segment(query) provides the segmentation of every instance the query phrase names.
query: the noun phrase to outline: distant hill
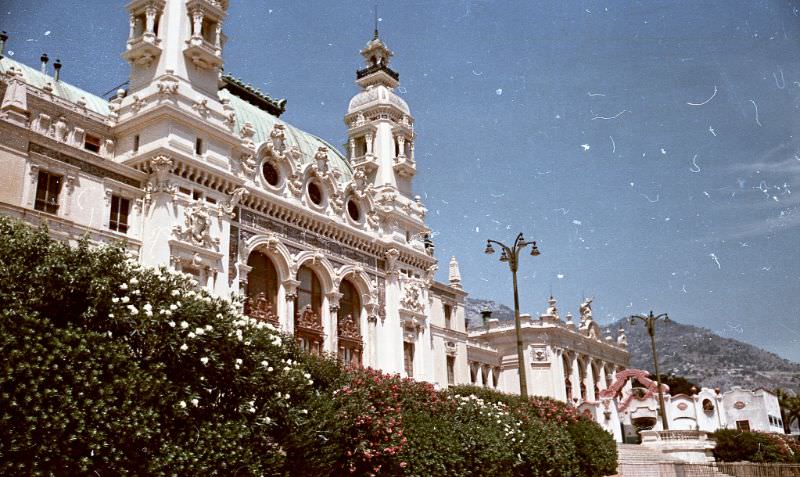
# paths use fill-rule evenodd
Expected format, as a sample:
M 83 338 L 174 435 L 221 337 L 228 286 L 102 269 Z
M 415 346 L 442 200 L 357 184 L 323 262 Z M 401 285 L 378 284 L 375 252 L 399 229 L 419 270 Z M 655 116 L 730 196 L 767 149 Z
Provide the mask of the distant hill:
M 672 321 L 668 323 L 658 322 L 656 336 L 660 370 L 663 375 L 671 373 L 685 377 L 691 381 L 706 387 L 719 387 L 724 391 L 736 386 L 753 389 L 758 387 L 791 389 L 800 393 L 800 364 L 782 358 L 775 354 L 731 338 L 723 338 L 707 329 Z M 650 339 L 641 321 L 635 325 L 620 320 L 602 328 L 610 328 L 615 338 L 622 323 L 628 337 L 631 360 L 631 367 L 653 371 Z M 470 326 L 479 326 L 481 322 L 480 312 L 483 308 L 493 310 L 492 317 L 502 320 L 513 320 L 514 310 L 492 301 L 468 298 L 466 306 L 467 319 Z

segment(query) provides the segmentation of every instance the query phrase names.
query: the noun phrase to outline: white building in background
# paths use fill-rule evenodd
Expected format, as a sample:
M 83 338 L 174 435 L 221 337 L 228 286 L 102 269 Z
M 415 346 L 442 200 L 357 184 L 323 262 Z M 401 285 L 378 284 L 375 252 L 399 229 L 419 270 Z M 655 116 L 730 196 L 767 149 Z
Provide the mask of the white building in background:
M 740 430 L 780 433 L 784 433 L 784 425 L 781 414 L 779 402 L 777 395 L 765 389 L 748 390 L 738 387 L 734 387 L 721 395 L 728 422 L 728 428 L 734 428 Z
M 620 422 L 612 399 L 601 399 L 601 393 L 615 381 L 617 373 L 627 368 L 629 361 L 626 336 L 621 329 L 616 341 L 609 335 L 604 336 L 598 324 L 592 319 L 591 300 L 584 301 L 579 307 L 580 321 L 576 324 L 571 313 L 567 313 L 565 321 L 561 319 L 555 298 L 550 297 L 547 310 L 536 319 L 526 314 L 521 316 L 521 327 L 528 391 L 530 395 L 547 396 L 576 405 L 582 413 L 590 415 L 618 439 L 622 440 Z M 501 323 L 496 319 L 487 319 L 482 327 L 469 329 L 467 345 L 471 383 L 478 385 L 493 387 L 505 392 L 519 393 L 519 372 L 514 321 Z
M 376 33 L 361 52 L 366 66 L 356 72 L 357 91 L 344 115 L 348 141 L 344 155 L 329 143 L 280 119 L 285 105 L 222 70 L 228 0 L 134 0 L 128 3 L 129 37 L 122 56 L 130 65 L 129 87 L 108 100 L 82 90 L 61 79 L 61 63 L 44 57 L 38 69 L 2 56 L 8 36 L 0 36 L 0 197 L 0 213 L 36 224 L 47 222 L 53 235 L 68 240 L 88 235 L 95 243 L 124 240 L 143 265 L 165 265 L 194 276 L 203 287 L 220 296 L 247 296 L 246 313 L 292 333 L 307 351 L 335 353 L 344 361 L 446 386 L 471 383 L 518 393 L 518 371 L 513 327 L 490 320 L 483 328 L 466 332 L 465 296 L 456 259 L 450 259 L 448 284 L 434 281 L 437 264 L 425 219 L 427 210 L 412 189 L 416 172 L 415 123 L 408 104 L 394 92 L 400 77 L 390 66 L 392 54 Z M 616 415 L 597 396 L 629 362 L 624 340 L 605 339 L 591 316 L 590 302 L 581 305 L 581 322 L 561 321 L 553 299 L 546 313 L 535 320 L 524 318 L 525 361 L 530 393 L 568 401 L 592 415 L 611 432 L 620 433 Z

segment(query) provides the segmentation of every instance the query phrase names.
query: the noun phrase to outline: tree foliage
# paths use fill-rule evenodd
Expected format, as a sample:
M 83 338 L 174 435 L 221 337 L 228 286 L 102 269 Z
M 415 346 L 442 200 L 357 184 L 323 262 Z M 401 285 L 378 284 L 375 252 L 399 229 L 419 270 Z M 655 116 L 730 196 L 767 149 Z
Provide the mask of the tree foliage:
M 594 423 L 578 417 L 573 407 L 547 398 L 523 399 L 480 388 L 460 387 L 438 392 L 432 386 L 369 369 L 347 369 L 332 357 L 308 355 L 270 325 L 245 317 L 238 303 L 210 296 L 188 277 L 162 268 L 144 268 L 129 259 L 121 245 L 93 247 L 85 240 L 74 246 L 49 239 L 48 234 L 0 217 L 0 381 L 0 428 L 14 431 L 0 433 L 0 475 L 217 475 L 260 476 L 421 475 L 596 476 L 615 467 L 615 446 L 609 435 Z

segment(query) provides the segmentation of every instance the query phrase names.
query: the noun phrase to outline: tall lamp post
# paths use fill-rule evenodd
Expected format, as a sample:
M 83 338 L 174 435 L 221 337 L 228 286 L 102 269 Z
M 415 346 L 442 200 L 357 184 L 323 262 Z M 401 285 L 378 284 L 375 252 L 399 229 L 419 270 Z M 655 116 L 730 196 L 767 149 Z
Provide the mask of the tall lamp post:
M 513 279 L 514 304 L 515 312 L 515 325 L 517 345 L 520 392 L 522 399 L 527 398 L 527 386 L 524 356 L 522 341 L 518 291 L 517 278 L 518 262 L 519 252 L 528 245 L 532 245 L 531 256 L 536 256 L 541 255 L 535 241 L 525 242 L 522 232 L 516 238 L 512 246 L 510 247 L 498 241 L 488 239 L 485 251 L 486 255 L 493 254 L 495 251 L 491 244 L 498 245 L 502 251 L 499 260 L 502 262 L 507 262 L 512 273 Z
M 648 316 L 638 315 L 631 315 L 629 318 L 631 325 L 635 324 L 635 319 L 641 320 L 645 325 L 651 341 L 652 352 L 658 390 L 660 413 L 662 424 L 664 430 L 669 430 L 669 427 L 665 411 L 665 407 L 659 371 L 655 337 L 655 325 L 657 320 L 662 319 L 666 322 L 670 322 L 669 316 L 665 313 L 654 316 L 652 309 Z

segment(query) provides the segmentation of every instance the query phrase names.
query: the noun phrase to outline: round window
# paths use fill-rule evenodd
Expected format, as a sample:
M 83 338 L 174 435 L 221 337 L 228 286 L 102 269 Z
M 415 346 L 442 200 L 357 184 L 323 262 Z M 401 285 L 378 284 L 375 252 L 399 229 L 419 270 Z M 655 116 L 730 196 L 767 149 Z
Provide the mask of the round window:
M 307 187 L 308 195 L 310 199 L 313 203 L 317 205 L 321 205 L 322 201 L 322 192 L 319 186 L 315 182 L 310 182 Z
M 348 214 L 352 220 L 357 222 L 360 221 L 361 216 L 360 215 L 360 210 L 356 202 L 352 199 L 347 202 L 347 210 Z
M 271 164 L 265 161 L 262 167 L 263 174 L 267 183 L 273 186 L 277 186 L 280 180 L 280 176 L 278 170 Z

